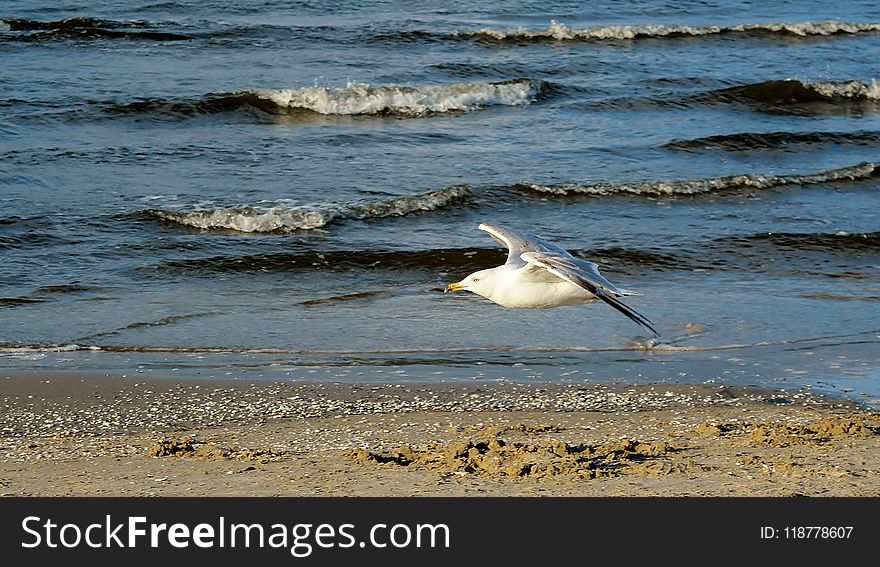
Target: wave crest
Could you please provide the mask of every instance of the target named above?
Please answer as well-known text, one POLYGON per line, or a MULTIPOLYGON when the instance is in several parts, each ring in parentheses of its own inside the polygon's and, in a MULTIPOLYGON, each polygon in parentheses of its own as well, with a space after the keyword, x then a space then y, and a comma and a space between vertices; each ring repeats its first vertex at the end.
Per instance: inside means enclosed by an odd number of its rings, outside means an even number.
POLYGON ((563 196, 575 195, 598 196, 621 195, 655 196, 659 197, 695 195, 724 192, 743 189, 752 190, 770 189, 790 185, 810 185, 830 182, 859 180, 874 177, 880 173, 874 163, 863 163, 857 165, 805 175, 785 175, 748 174, 693 180, 648 182, 632 184, 614 184, 604 183, 584 185, 578 184, 557 185, 519 184, 514 188, 531 192, 563 196))
POLYGON ((388 85, 376 87, 352 83, 343 88, 313 87, 277 90, 265 89, 246 89, 233 92, 209 93, 199 99, 181 100, 170 100, 162 98, 145 99, 127 103, 112 103, 103 107, 106 113, 116 115, 135 115, 148 114, 161 118, 176 118, 254 109, 271 114, 311 113, 337 116, 370 115, 416 117, 449 112, 461 112, 499 105, 526 105, 540 97, 552 94, 555 88, 550 84, 525 78, 499 82, 479 82, 417 87, 388 85))
POLYGON ((733 34, 771 35, 783 35, 799 37, 817 37, 863 33, 880 32, 880 23, 850 23, 833 20, 820 22, 743 24, 731 26, 698 26, 654 24, 599 26, 584 28, 573 28, 551 19, 550 27, 542 30, 532 31, 521 28, 516 30, 506 31, 485 28, 471 32, 460 32, 455 35, 491 41, 590 41, 631 40, 651 38, 670 38, 693 37, 733 34))
POLYGON ((880 101, 880 83, 873 79, 870 84, 856 80, 840 82, 807 82, 794 79, 774 80, 724 89, 710 93, 724 99, 731 99, 740 101, 785 104, 844 101, 880 101))
POLYGON ((437 191, 410 196, 397 197, 382 201, 353 204, 331 205, 315 208, 282 206, 254 207, 246 206, 184 212, 172 210, 147 210, 142 213, 149 217, 204 230, 230 230, 247 233, 286 233, 301 230, 314 230, 339 220, 361 220, 403 216, 418 212, 439 210, 467 200, 471 193, 467 186, 456 186, 437 191))
POLYGON ((272 90, 247 90, 240 93, 255 95, 262 99, 270 101, 281 110, 306 110, 327 115, 387 115, 416 116, 454 111, 466 111, 488 106, 501 105, 525 105, 536 99, 541 89, 540 82, 525 78, 501 82, 479 82, 447 85, 414 87, 404 86, 373 86, 351 83, 344 88, 315 87, 296 89, 272 90))
POLYGON ((856 112, 863 113, 880 111, 880 83, 876 79, 866 82, 858 80, 840 81, 820 81, 812 82, 789 78, 777 79, 710 90, 688 95, 669 94, 653 98, 624 97, 595 102, 595 108, 604 109, 639 111, 646 109, 680 109, 698 105, 737 104, 746 106, 754 110, 775 114, 814 115, 856 112))

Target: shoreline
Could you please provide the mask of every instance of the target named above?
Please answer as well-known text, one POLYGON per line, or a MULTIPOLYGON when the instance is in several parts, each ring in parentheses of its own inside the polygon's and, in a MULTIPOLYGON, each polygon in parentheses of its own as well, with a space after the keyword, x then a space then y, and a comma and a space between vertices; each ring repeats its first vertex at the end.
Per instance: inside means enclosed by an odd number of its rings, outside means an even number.
POLYGON ((0 494, 7 496, 94 495, 128 496, 411 495, 633 495, 813 495, 880 496, 880 414, 853 402, 807 391, 775 391, 713 385, 693 386, 663 383, 646 385, 505 383, 360 384, 114 377, 48 374, 0 376, 0 494))

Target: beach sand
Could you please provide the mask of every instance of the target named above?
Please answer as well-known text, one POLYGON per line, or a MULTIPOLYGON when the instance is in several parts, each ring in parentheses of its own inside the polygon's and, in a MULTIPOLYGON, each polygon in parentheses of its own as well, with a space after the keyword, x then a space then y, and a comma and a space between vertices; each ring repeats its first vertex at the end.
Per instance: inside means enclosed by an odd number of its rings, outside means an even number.
POLYGON ((424 384, 338 384, 149 379, 60 374, 0 376, 0 493, 7 496, 98 495, 115 496, 280 496, 335 495, 357 496, 462 495, 522 496, 548 495, 879 496, 880 489, 880 413, 806 390, 770 392, 719 386, 527 384, 465 382, 424 384))

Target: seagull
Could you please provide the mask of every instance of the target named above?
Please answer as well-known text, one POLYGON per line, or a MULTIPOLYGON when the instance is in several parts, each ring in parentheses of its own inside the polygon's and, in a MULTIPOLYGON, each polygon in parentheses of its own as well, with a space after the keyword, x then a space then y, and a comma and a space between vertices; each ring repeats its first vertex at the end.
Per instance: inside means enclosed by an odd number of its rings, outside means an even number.
POLYGON ((450 284, 445 288, 446 292, 470 291, 507 308, 547 308, 588 303, 600 299, 659 337, 651 321, 620 301, 619 297, 639 294, 633 291, 618 288, 601 275, 596 263, 575 257, 559 246, 532 235, 489 224, 481 224, 477 227, 508 248, 508 257, 506 263, 497 267, 474 272, 459 282, 450 284))

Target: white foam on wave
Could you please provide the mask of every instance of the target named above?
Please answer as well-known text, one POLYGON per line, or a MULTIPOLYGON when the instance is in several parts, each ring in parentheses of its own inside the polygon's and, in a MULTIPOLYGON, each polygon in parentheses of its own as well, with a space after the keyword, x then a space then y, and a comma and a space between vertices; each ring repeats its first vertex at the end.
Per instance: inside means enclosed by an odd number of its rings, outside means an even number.
POLYGON ((801 37, 874 32, 880 31, 880 23, 850 23, 832 20, 820 22, 743 24, 731 26, 697 26, 656 24, 599 26, 584 28, 574 28, 552 20, 550 26, 542 30, 532 31, 522 28, 511 31, 503 31, 486 28, 457 35, 483 37, 498 40, 554 40, 558 41, 587 40, 629 40, 641 38, 655 38, 671 36, 702 36, 732 33, 764 32, 773 33, 785 33, 801 37))
POLYGON ((875 78, 869 84, 856 80, 845 82, 823 82, 801 83, 811 88, 823 96, 830 98, 840 97, 844 98, 859 99, 880 100, 880 84, 875 78))
POLYGON ((587 195, 592 196, 625 195, 659 196, 694 195, 726 191, 736 189, 760 190, 790 185, 809 185, 837 181, 865 179, 875 175, 876 164, 864 163, 853 166, 821 172, 815 174, 783 176, 759 174, 751 174, 692 180, 651 182, 632 184, 575 184, 548 186, 533 184, 522 184, 518 186, 539 193, 559 195, 587 195))
POLYGON ((437 191, 414 195, 391 198, 383 201, 348 204, 333 204, 315 207, 282 205, 276 206, 249 207, 245 206, 192 211, 158 210, 145 211, 149 215, 168 221, 200 229, 223 229, 249 233, 289 232, 297 230, 311 230, 321 228, 335 220, 359 220, 400 216, 422 211, 432 211, 444 208, 468 198, 471 191, 462 185, 437 191))
POLYGON ((152 215, 162 219, 184 225, 202 229, 227 229, 242 232, 272 232, 298 230, 309 230, 325 226, 335 215, 330 211, 302 211, 280 207, 233 207, 209 210, 199 210, 187 212, 177 211, 151 211, 152 215))
POLYGON ((5 21, 1 19, 0 20, 0 32, 6 32, 11 31, 11 26, 5 21))
POLYGON ((0 346, 0 356, 14 358, 30 359, 35 360, 42 358, 47 354, 57 353, 72 352, 83 350, 95 350, 91 347, 83 347, 79 345, 72 344, 68 345, 36 346, 0 346))
POLYGON ((481 82, 435 86, 412 87, 408 86, 381 86, 375 87, 364 84, 350 83, 344 88, 313 87, 297 89, 243 91, 271 101, 283 109, 303 109, 326 115, 363 115, 388 114, 412 116, 453 111, 466 111, 493 105, 525 105, 534 100, 539 93, 539 83, 528 79, 518 79, 510 81, 493 83, 481 82))

